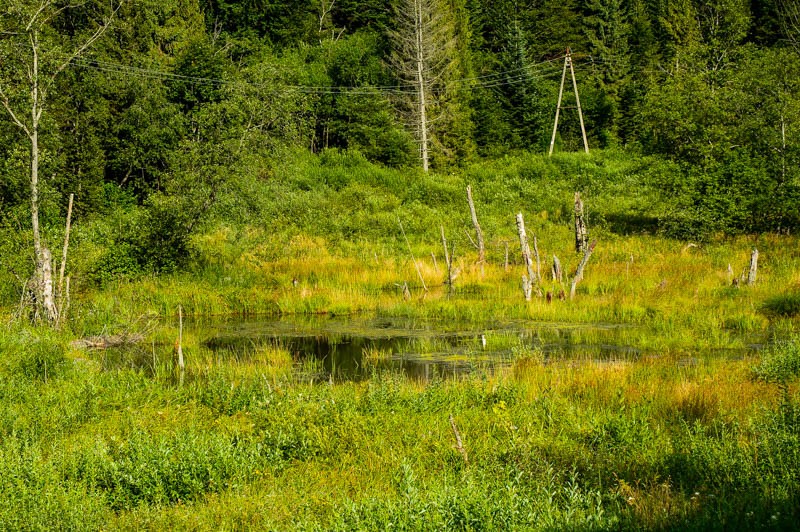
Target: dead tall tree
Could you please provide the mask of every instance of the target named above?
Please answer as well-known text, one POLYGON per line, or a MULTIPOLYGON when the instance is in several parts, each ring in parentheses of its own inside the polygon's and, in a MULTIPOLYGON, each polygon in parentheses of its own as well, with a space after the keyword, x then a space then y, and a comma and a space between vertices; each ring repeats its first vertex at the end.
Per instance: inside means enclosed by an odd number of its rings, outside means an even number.
POLYGON ((120 1, 105 3, 91 1, 69 4, 55 0, 40 0, 36 2, 12 2, 0 15, 0 53, 3 57, 0 67, 0 102, 12 122, 25 136, 29 149, 29 186, 34 262, 33 280, 28 283, 33 303, 33 317, 54 324, 58 321, 58 310, 53 283, 52 255, 40 228, 39 214, 40 200, 40 151, 39 140, 43 114, 48 106, 57 78, 72 62, 84 55, 109 28, 121 5, 120 1), (55 27, 66 10, 81 10, 80 16, 89 21, 86 28, 78 28, 69 36, 59 34, 55 27))
POLYGON ((576 192, 575 195, 574 207, 575 215, 575 245, 577 253, 581 253, 585 250, 588 240, 588 235, 584 212, 584 206, 580 196, 580 192, 576 192))
POLYGON ((553 281, 559 283, 563 282, 563 276, 562 267, 560 261, 556 255, 553 255, 552 276, 553 281))
POLYGON ((430 163, 430 150, 432 138, 432 130, 431 125, 441 111, 438 101, 447 75, 455 68, 455 30, 452 20, 452 12, 450 4, 443 0, 397 0, 394 5, 395 23, 395 30, 390 33, 393 50, 390 61, 400 80, 412 89, 413 99, 406 102, 409 112, 411 125, 416 133, 423 170, 427 173, 430 163))
POLYGON ((524 219, 522 213, 518 213, 516 216, 516 221, 519 238, 520 239, 521 251, 526 269, 528 278, 532 284, 536 280, 532 264, 532 259, 525 228, 524 219))

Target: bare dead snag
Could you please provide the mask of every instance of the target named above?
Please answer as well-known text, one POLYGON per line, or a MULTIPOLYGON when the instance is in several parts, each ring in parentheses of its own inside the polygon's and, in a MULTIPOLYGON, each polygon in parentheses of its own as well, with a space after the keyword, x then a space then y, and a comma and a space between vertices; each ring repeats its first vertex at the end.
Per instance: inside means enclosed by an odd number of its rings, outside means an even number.
POLYGON ((542 279, 541 274, 541 264, 538 246, 538 240, 535 234, 533 239, 534 247, 534 256, 536 264, 536 271, 537 281, 542 279))
POLYGON ((461 455, 464 461, 465 465, 468 465, 468 457, 467 452, 465 448, 459 431, 455 422, 454 418, 452 414, 449 415, 449 420, 456 442, 456 447, 458 451, 461 455))
POLYGON ((57 323, 58 317, 58 310, 55 299, 52 270, 52 257, 49 249, 42 245, 40 249, 35 272, 35 278, 32 289, 34 305, 34 318, 36 321, 43 319, 52 324, 57 323))
POLYGON ((577 284, 583 279, 584 270, 595 247, 597 240, 591 242, 588 246, 572 280, 570 291, 570 299, 573 299, 575 296, 577 284))
POLYGON ((62 258, 59 276, 58 289, 58 297, 61 298, 65 273, 71 226, 71 218, 74 198, 74 194, 70 194, 68 207, 64 242, 62 254, 62 258))
POLYGON ((749 269, 747 280, 747 285, 752 285, 755 283, 757 274, 758 262, 759 253, 757 249, 754 248, 751 254, 749 269))
POLYGON ((559 283, 563 282, 563 272, 562 267, 560 261, 557 256, 553 255, 552 276, 553 281, 559 283))
POLYGON ((532 285, 529 279, 526 275, 522 275, 522 288, 524 297, 526 301, 530 301, 532 293, 532 285))
POLYGON ((574 197, 575 225, 575 244, 577 253, 581 253, 585 251, 588 240, 588 235, 584 212, 584 206, 580 196, 580 192, 576 192, 574 197))
POLYGON ((485 250, 483 234, 482 230, 479 224, 473 199, 471 186, 469 184, 466 188, 468 202, 473 225, 476 233, 478 253, 478 261, 481 267, 481 274, 483 274, 483 268, 485 261, 485 250))
POLYGON ((518 213, 516 216, 516 222, 520 241, 521 251, 526 269, 528 278, 531 285, 535 282, 536 278, 532 263, 530 248, 528 242, 522 213, 518 213))

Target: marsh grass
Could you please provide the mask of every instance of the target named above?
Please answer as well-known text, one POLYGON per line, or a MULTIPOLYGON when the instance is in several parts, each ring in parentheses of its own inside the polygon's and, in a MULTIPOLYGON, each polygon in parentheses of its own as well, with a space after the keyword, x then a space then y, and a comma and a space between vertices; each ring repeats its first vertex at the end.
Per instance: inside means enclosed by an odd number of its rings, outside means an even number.
MULTIPOLYGON (((200 273, 122 282, 88 294, 77 303, 75 327, 89 333, 108 327, 108 322, 130 322, 150 313, 173 317, 179 304, 196 319, 213 315, 349 315, 367 313, 396 317, 435 318, 486 323, 498 317, 542 322, 627 324, 639 327, 630 336, 630 346, 647 351, 743 347, 749 338, 767 334, 773 322, 795 329, 793 320, 761 312, 765 301, 781 292, 794 273, 786 264, 794 261, 792 237, 764 237, 760 243, 762 261, 758 284, 751 287, 731 288, 726 264, 744 265, 751 242, 745 239, 687 248, 679 243, 652 237, 633 236, 622 239, 607 233, 600 243, 574 300, 546 302, 544 297, 525 303, 518 283, 523 267, 513 263, 508 273, 498 264, 486 264, 482 276, 471 255, 462 256, 464 267, 451 293, 442 283, 444 274, 434 268, 430 253, 439 253, 432 234, 430 245, 419 244, 416 253, 428 291, 422 289, 412 262, 401 255, 374 259, 380 245, 368 245, 357 253, 333 249, 323 240, 315 241, 310 253, 306 240, 293 241, 300 249, 275 262, 254 257, 236 267, 246 271, 241 282, 230 282, 200 273), (407 282, 411 289, 411 300, 405 301, 400 287, 407 282)), ((558 230, 556 242, 540 236, 543 257, 548 257, 550 250, 569 249, 571 236, 558 230)), ((544 278, 541 291, 557 295, 562 286, 544 278)), ((572 271, 578 260, 560 251, 566 272, 572 271)))
MULTIPOLYGON (((800 399, 795 365, 797 321, 792 312, 764 312, 765 303, 799 285, 797 238, 784 236, 721 238, 690 244, 642 233, 661 215, 645 183, 658 169, 606 152, 591 156, 524 156, 468 168, 463 175, 418 175, 372 166, 350 153, 291 159, 270 177, 251 184, 253 209, 220 213, 193 239, 188 270, 170 274, 106 275, 100 283, 76 279, 70 325, 60 332, 13 323, 0 327, 0 529, 306 529, 310 530, 441 529, 788 529, 800 522, 800 399), (196 322, 216 316, 367 314, 385 318, 473 323, 489 347, 506 353, 508 365, 494 372, 479 366, 468 377, 415 380, 380 366, 381 350, 364 353, 372 365, 370 377, 357 383, 328 380, 321 359, 296 356, 280 343, 254 343, 246 349, 210 349, 203 334, 189 329, 184 336, 185 378, 177 376, 173 356, 178 305, 196 322), (574 300, 559 301, 558 292, 569 287, 549 280, 549 262, 556 253, 568 274, 577 267, 570 226, 571 196, 580 189, 590 209, 590 232, 599 241, 574 300), (544 258, 542 292, 557 296, 523 301, 513 215, 521 210, 544 258), (75 337, 120 332, 146 332, 148 342, 138 351, 111 353, 77 351, 69 346, 75 337), (471 182, 488 244, 488 261, 482 272, 463 230, 470 227, 462 190, 471 182), (576 345, 602 343, 611 329, 615 344, 631 348, 631 357, 546 353, 547 344, 568 339, 576 345), (457 250, 455 261, 461 271, 452 290, 445 286, 438 226, 442 225, 457 250), (762 252, 756 285, 732 287, 727 265, 739 276, 754 245, 762 252), (557 324, 523 341, 491 326, 505 321, 557 324), (448 417, 453 414, 470 457, 468 465, 456 449, 448 417), (401 219, 428 290, 423 289, 397 226, 401 219), (736 359, 719 353, 744 350, 753 343, 771 346, 760 355, 736 359), (505 242, 510 243, 510 266, 503 268, 505 242), (399 287, 410 285, 409 300, 399 287)), ((420 354, 454 350, 452 344, 433 339, 417 342, 420 354)), ((103 243, 76 241, 77 256, 97 256, 103 243)), ((478 353, 482 346, 473 338, 462 348, 478 353)), ((231 197, 219 200, 224 207, 240 205, 231 197)))
POLYGON ((184 528, 371 529, 387 527, 426 528, 581 528, 618 529, 785 527, 797 522, 799 397, 796 374, 787 374, 782 388, 753 377, 753 369, 771 360, 700 357, 688 366, 678 354, 617 361, 545 359, 537 349, 514 349, 509 369, 454 379, 410 380, 397 373, 379 370, 361 383, 309 379, 318 368, 301 365, 279 346, 256 346, 245 355, 214 352, 189 336, 186 381, 177 383, 166 361, 154 373, 126 366, 111 371, 91 362, 101 354, 61 351, 64 367, 44 382, 38 373, 20 370, 26 348, 46 339, 65 346, 64 338, 17 328, 3 330, 0 393, 7 408, 0 413, 0 524, 4 529, 31 526, 86 528, 184 528), (468 466, 457 453, 448 421, 454 415, 471 459, 468 466))

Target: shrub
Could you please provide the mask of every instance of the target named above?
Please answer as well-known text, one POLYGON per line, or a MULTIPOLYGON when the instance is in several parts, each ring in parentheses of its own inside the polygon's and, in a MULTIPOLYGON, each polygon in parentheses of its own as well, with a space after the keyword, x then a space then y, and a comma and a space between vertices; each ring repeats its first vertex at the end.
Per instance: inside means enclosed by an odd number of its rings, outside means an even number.
POLYGON ((773 382, 784 383, 789 380, 796 378, 800 373, 800 336, 794 336, 788 340, 779 342, 765 350, 759 364, 752 369, 757 378, 769 382, 773 382))

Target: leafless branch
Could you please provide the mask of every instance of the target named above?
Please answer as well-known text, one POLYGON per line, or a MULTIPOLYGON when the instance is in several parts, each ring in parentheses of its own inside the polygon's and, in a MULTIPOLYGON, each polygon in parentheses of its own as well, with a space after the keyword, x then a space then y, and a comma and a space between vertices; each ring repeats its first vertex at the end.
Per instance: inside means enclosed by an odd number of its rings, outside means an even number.
POLYGON ((25 132, 28 137, 32 136, 27 126, 17 117, 15 113, 11 107, 9 99, 1 84, 0 87, 0 102, 1 102, 14 123, 21 129, 25 132))

